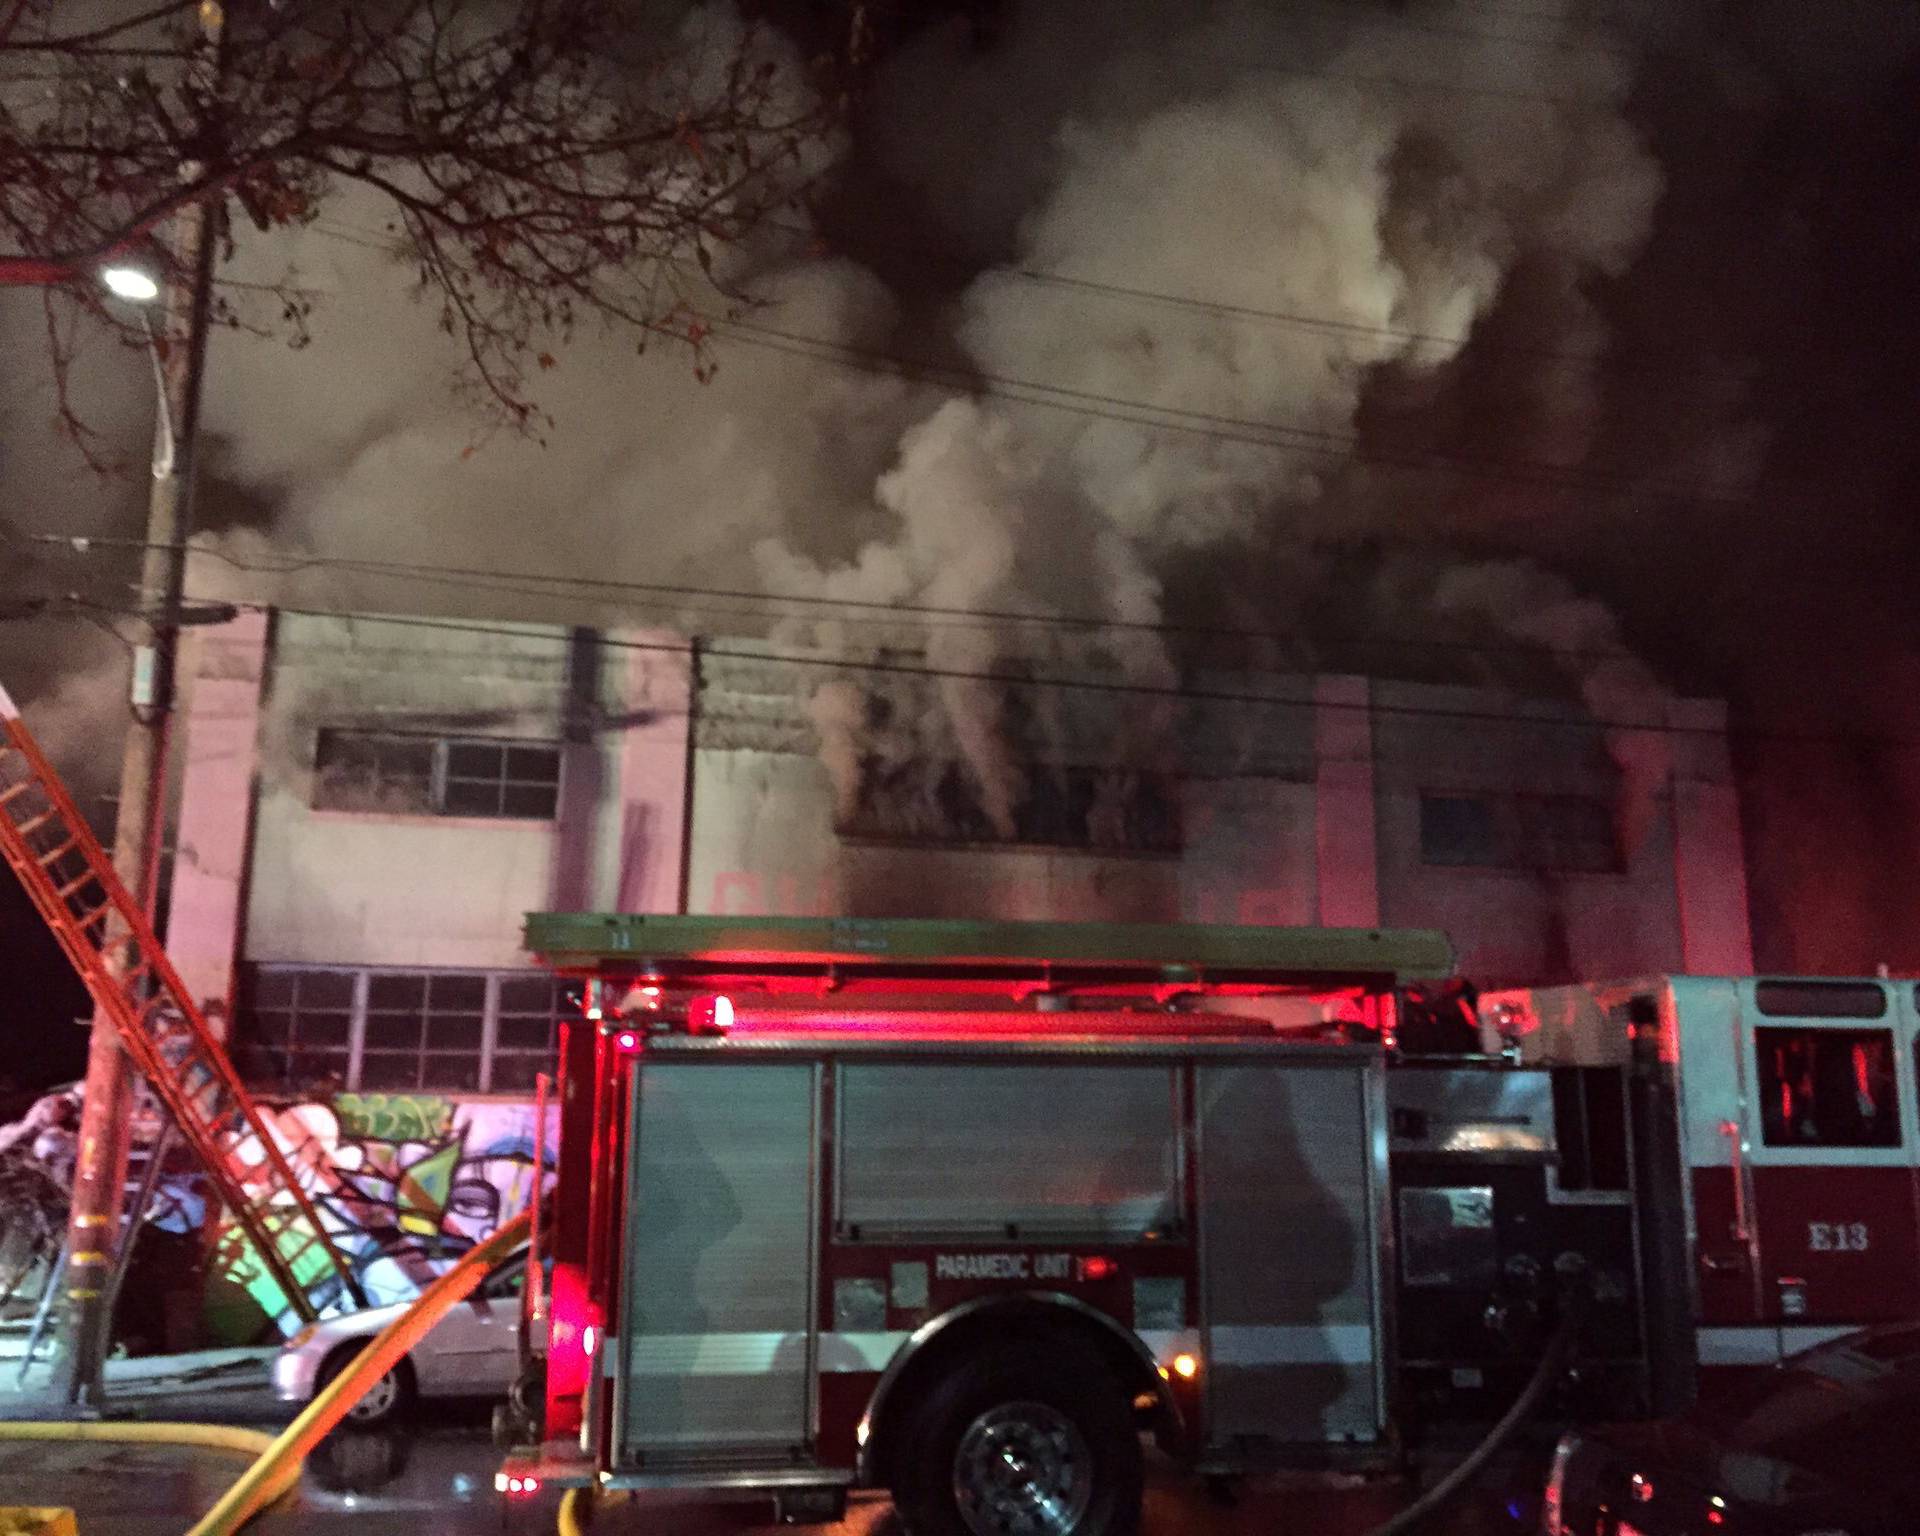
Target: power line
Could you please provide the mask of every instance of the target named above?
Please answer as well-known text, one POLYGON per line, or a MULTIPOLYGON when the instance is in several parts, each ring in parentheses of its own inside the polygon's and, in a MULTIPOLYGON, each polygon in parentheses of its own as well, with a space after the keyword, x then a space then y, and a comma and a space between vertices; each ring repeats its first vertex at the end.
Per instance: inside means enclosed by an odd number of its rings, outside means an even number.
MULTIPOLYGON (((250 560, 211 546, 190 546, 188 555, 209 558, 250 574, 295 576, 306 570, 333 570, 475 590, 543 598, 574 596, 565 589, 581 587, 654 596, 856 610, 873 617, 858 620, 836 612, 823 615, 821 621, 896 625, 934 620, 960 620, 951 627, 982 628, 1019 625, 1313 645, 1317 644, 1599 660, 1635 659, 1626 648, 1561 648, 1517 642, 1478 642, 1444 637, 1309 633, 988 608, 761 591, 592 576, 576 577, 532 571, 432 565, 325 554, 294 556, 278 561, 250 560)), ((681 603, 691 611, 761 619, 811 616, 768 614, 761 609, 721 609, 681 603)), ((136 538, 88 538, 86 545, 137 552, 154 547, 136 538)), ((54 533, 24 535, 31 543, 72 546, 75 541, 54 533)), ((0 536, 15 536, 0 522, 0 536)))
MULTIPOLYGON (((1177 701, 1364 713, 1376 717, 1401 717, 1497 724, 1508 727, 1614 731, 1650 736, 1725 738, 1736 735, 1746 740, 1920 751, 1920 737, 1861 732, 1819 732, 1750 727, 1738 728, 1615 719, 1594 715, 1572 718, 1372 701, 1362 703, 1102 679, 1026 675, 853 657, 803 655, 703 646, 704 657, 824 670, 987 683, 1002 687, 1092 692, 1103 695, 1157 697, 1177 701)), ((186 596, 186 603, 212 605, 225 602, 241 608, 402 628, 527 639, 529 629, 557 627, 420 617, 388 616, 247 599, 186 596)), ((691 656, 693 644, 603 636, 600 643, 607 649, 691 656)), ((104 611, 130 613, 135 610, 95 604, 104 611)))
POLYGON ((903 359, 890 353, 735 319, 713 322, 713 332, 743 343, 842 366, 1127 424, 1179 432, 1281 452, 1337 459, 1344 462, 1487 479, 1570 493, 1605 491, 1656 493, 1690 505, 1745 509, 1756 505, 1750 499, 1714 496, 1628 474, 1603 474, 1583 468, 1515 460, 1480 460, 1433 454, 1417 455, 1362 448, 1359 436, 1311 427, 1234 417, 941 364, 903 359))

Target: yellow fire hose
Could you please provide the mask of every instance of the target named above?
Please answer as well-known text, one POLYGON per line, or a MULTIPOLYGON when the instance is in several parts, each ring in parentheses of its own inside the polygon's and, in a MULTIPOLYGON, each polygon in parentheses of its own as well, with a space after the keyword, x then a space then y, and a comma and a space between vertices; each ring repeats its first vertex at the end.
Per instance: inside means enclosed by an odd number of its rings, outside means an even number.
MULTIPOLYGON (((80 1422, 32 1422, 0 1421, 0 1442, 49 1441, 163 1445, 217 1450, 258 1458, 273 1446, 273 1437, 261 1431, 221 1425, 186 1423, 80 1422)), ((263 1496, 262 1507, 275 1502, 298 1485, 302 1462, 295 1461, 279 1466, 278 1475, 263 1496)))
POLYGON ((212 1425, 67 1422, 0 1423, 0 1440, 57 1440, 167 1444, 237 1451, 257 1458, 187 1536, 232 1536, 252 1517, 296 1486, 306 1454, 342 1421, 358 1398, 403 1358, 447 1311, 470 1295, 493 1268, 527 1239, 531 1229, 530 1211, 507 1223, 441 1275, 278 1435, 212 1425))

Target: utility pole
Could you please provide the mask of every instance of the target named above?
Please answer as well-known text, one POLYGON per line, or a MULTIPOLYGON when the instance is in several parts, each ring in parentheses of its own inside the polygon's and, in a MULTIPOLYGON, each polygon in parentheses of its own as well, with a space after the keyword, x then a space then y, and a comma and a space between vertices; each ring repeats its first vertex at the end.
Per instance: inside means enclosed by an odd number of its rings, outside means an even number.
MULTIPOLYGON (((143 640, 135 649, 130 696, 132 715, 124 746, 113 848, 114 871, 151 918, 155 912, 165 823, 165 796, 198 425, 211 302, 218 202, 211 200, 188 203, 170 220, 171 263, 159 282, 161 325, 157 336, 142 314, 157 384, 155 444, 139 599, 143 640)), ((54 1390, 68 1404, 98 1406, 111 1328, 109 1281, 119 1243, 129 1157, 134 1078, 110 1015, 96 1009, 92 1021, 69 1224, 69 1249, 54 1390)), ((202 0, 199 12, 203 45, 197 67, 217 78, 223 19, 218 0, 202 0)), ((104 936, 115 969, 125 964, 124 932, 104 936)), ((199 175, 198 164, 182 164, 183 180, 199 175)))

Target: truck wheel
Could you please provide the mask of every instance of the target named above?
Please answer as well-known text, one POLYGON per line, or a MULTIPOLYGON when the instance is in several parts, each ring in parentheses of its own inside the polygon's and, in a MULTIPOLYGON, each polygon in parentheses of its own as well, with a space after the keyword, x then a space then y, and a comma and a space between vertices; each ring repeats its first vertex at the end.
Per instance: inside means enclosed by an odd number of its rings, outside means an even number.
POLYGON ((905 1423, 893 1494, 897 1510, 913 1536, 1132 1536, 1139 1524, 1143 1474, 1141 1448, 1128 1397, 1098 1356, 1071 1342, 1034 1340, 1025 1347, 1001 1347, 964 1362, 935 1385, 905 1423))

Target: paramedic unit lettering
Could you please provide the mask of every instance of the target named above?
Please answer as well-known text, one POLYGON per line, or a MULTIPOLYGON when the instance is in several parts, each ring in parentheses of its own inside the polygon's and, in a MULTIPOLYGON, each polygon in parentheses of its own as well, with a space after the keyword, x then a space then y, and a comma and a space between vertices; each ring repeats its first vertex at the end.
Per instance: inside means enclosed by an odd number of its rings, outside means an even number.
MULTIPOLYGON (((557 915, 529 919, 528 948, 583 983, 587 1017, 568 1024, 561 1048, 562 1156, 551 1232, 552 1296, 503 1487, 582 1485, 772 1497, 788 1519, 832 1517, 852 1487, 886 1488, 916 1536, 1125 1536, 1139 1521, 1143 1432, 1201 1474, 1286 1462, 1386 1465, 1400 1445, 1394 1348, 1393 1198, 1387 1052, 1401 983, 1451 969, 1445 938, 1422 932, 557 915)), ((1606 1199, 1546 1208, 1554 1129, 1546 1075, 1515 1073, 1532 1139, 1488 1152, 1412 1147, 1411 1176, 1487 1186, 1478 1204, 1447 1205, 1470 1230, 1440 1233, 1424 1200, 1423 1301, 1444 1309, 1458 1295, 1489 1343, 1479 1389, 1492 1394, 1537 1354, 1573 1244, 1592 1236, 1619 1270, 1620 1380, 1641 1382, 1629 1209, 1606 1199)), ((1426 1124, 1453 1123, 1448 1073, 1423 1077, 1426 1124)))

